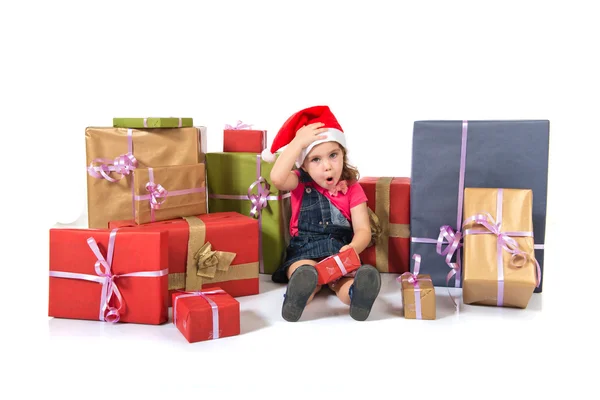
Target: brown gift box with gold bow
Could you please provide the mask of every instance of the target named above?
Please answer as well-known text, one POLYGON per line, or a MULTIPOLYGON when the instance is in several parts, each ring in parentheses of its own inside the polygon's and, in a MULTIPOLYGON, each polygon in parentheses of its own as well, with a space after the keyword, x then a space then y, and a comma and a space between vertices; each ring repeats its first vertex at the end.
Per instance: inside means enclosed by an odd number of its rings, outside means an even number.
POLYGON ((142 129, 107 127, 89 127, 85 129, 87 176, 87 193, 88 227, 104 229, 110 221, 133 219, 135 205, 133 189, 133 175, 130 171, 135 170, 132 159, 128 154, 132 154, 139 168, 194 164, 204 162, 206 147, 206 136, 201 134, 201 127, 142 129), (107 174, 109 180, 102 174, 107 174))
POLYGON ((141 230, 165 230, 169 232, 169 293, 179 290, 191 291, 219 287, 234 297, 259 294, 258 247, 258 220, 235 212, 220 212, 139 225, 132 221, 112 221, 108 227, 141 230))
POLYGON ((204 162, 196 164, 152 168, 139 168, 134 171, 135 197, 136 204, 135 209, 135 223, 142 224, 166 220, 180 217, 203 214, 207 213, 206 190, 205 183, 206 179, 204 162))
POLYGON ((388 273, 403 273, 409 271, 410 231, 410 178, 404 177, 363 177, 358 181, 367 196, 370 212, 372 232, 372 243, 359 255, 363 264, 370 264, 376 267, 380 272, 388 273))
POLYGON ((535 262, 532 214, 532 190, 522 189, 466 188, 464 192, 464 208, 465 222, 463 226, 464 242, 464 258, 463 303, 470 304, 526 308, 536 286, 539 272, 536 260, 535 262))

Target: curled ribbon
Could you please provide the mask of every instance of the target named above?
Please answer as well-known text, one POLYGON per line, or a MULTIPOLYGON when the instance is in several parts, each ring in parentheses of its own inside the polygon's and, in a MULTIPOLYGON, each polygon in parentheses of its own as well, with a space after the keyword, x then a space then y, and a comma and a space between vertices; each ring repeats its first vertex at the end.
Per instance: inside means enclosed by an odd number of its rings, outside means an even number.
POLYGON ((160 208, 161 204, 165 201, 168 195, 168 191, 161 185, 155 183, 151 181, 146 184, 145 186, 150 195, 150 207, 155 210, 160 208))
MULTIPOLYGON (((530 258, 529 254, 521 249, 518 243, 511 236, 532 236, 531 232, 501 232, 502 226, 501 222, 496 222, 492 216, 488 212, 483 212, 470 217, 465 220, 463 225, 474 223, 484 227, 487 231, 481 231, 469 229, 464 234, 474 234, 489 233, 494 234, 497 238, 499 246, 511 255, 509 265, 514 268, 522 268, 530 258)), ((536 286, 539 286, 541 279, 541 268, 537 260, 533 257, 532 261, 536 264, 537 272, 536 286)))
POLYGON ((238 120, 235 126, 228 124, 225 125, 224 129, 229 130, 235 130, 250 129, 252 125, 253 124, 246 124, 241 122, 243 121, 239 120, 238 120))
POLYGON ((251 202, 253 206, 252 207, 250 213, 251 216, 255 216, 261 212, 267 205, 268 198, 270 194, 270 186, 262 176, 258 176, 260 177, 250 185, 248 189, 248 198, 251 202), (257 194, 252 193, 254 187, 257 187, 257 194))
POLYGON ((445 257, 445 262, 451 269, 447 275, 446 283, 449 288, 449 281, 455 274, 458 280, 461 269, 460 260, 458 257, 456 262, 451 261, 455 253, 462 245, 461 241, 462 239, 462 232, 458 231, 455 232, 449 225, 444 225, 440 227, 440 233, 437 240, 436 249, 437 253, 445 257), (447 247, 443 248, 444 243, 447 243, 447 247))
POLYGON ((117 157, 113 160, 105 158, 97 158, 93 160, 87 170, 89 175, 98 179, 105 179, 110 182, 116 182, 122 179, 125 175, 129 175, 134 170, 138 167, 138 161, 132 153, 127 153, 117 157), (113 172, 119 174, 120 178, 112 178, 109 174, 113 172))

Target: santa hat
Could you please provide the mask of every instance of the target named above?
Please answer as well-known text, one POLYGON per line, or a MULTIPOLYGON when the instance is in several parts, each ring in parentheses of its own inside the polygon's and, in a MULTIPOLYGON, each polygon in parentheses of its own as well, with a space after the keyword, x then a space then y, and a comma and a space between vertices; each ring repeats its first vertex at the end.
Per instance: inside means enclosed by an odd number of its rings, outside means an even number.
POLYGON ((345 136, 340 125, 328 106, 314 106, 299 111, 291 116, 282 126, 274 139, 270 149, 263 149, 262 156, 263 160, 270 163, 275 161, 275 157, 274 153, 291 142, 295 137, 297 131, 304 126, 314 123, 320 122, 324 124, 323 128, 328 128, 328 130, 320 134, 327 138, 315 141, 302 151, 299 157, 296 161, 296 166, 299 168, 303 163, 305 158, 314 146, 327 142, 334 141, 346 147, 345 136))

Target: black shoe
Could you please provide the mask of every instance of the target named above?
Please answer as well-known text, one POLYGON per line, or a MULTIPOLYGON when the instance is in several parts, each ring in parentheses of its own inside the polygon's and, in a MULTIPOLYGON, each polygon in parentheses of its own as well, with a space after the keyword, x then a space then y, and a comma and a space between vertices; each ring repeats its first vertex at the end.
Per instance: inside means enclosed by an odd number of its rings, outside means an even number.
POLYGON ((379 293, 381 285, 380 273, 376 268, 370 265, 363 265, 358 269, 354 279, 354 282, 350 289, 350 296, 351 300, 350 311, 350 316, 357 321, 363 321, 367 319, 370 313, 373 304, 379 293))
POLYGON ((282 308, 282 316, 286 321, 295 322, 299 320, 310 296, 313 293, 317 286, 318 278, 316 269, 310 265, 302 265, 294 271, 289 281, 282 308))

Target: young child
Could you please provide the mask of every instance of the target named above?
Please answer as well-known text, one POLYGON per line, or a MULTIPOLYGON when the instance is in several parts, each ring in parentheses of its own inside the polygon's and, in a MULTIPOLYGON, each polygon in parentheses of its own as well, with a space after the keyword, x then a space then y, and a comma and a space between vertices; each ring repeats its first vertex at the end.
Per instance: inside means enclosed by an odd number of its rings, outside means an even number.
MULTIPOLYGON (((270 150, 265 149, 262 155, 266 162, 274 162, 274 152, 286 146, 273 167, 270 175, 271 183, 280 190, 291 191, 291 214, 290 228, 291 240, 286 252, 286 259, 272 276, 273 282, 288 283, 282 309, 282 318, 291 322, 299 320, 306 305, 321 288, 317 283, 317 273, 314 266, 318 261, 351 247, 359 254, 368 246, 371 239, 371 230, 366 196, 361 186, 357 183, 359 176, 358 170, 348 164, 345 137, 341 127, 328 106, 315 106, 300 111, 290 117, 283 125, 275 138, 270 150)), ((363 321, 368 317, 381 285, 379 272, 372 265, 363 265, 354 273, 349 274, 328 285, 342 302, 350 306, 350 316, 356 320, 363 321)))

